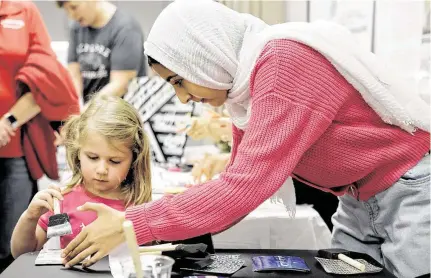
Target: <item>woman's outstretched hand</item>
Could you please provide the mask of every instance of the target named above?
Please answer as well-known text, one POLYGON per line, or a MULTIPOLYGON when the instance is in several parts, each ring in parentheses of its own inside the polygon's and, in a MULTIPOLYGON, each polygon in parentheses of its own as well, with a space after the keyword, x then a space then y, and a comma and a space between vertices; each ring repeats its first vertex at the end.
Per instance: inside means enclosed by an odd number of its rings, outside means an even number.
POLYGON ((70 242, 63 251, 62 256, 64 259, 63 263, 68 267, 70 267, 82 261, 90 256, 90 258, 81 263, 85 268, 93 264, 108 254, 113 249, 125 241, 122 224, 125 220, 125 212, 118 211, 106 205, 97 203, 87 203, 77 209, 84 211, 92 210, 96 212, 98 216, 96 220, 88 226, 84 227, 77 237, 70 242))

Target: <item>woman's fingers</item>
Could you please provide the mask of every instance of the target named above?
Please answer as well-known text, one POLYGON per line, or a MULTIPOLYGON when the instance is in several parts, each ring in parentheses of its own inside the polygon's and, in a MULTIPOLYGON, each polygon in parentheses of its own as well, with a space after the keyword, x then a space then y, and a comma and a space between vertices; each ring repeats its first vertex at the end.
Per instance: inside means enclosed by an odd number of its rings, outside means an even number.
POLYGON ((98 248, 95 246, 89 246, 76 255, 72 260, 68 261, 65 265, 66 267, 70 267, 75 265, 83 261, 88 257, 92 255, 97 252, 98 252, 98 248))
POLYGON ((88 203, 88 202, 78 208, 81 211, 88 211, 90 210, 96 212, 98 216, 96 220, 84 228, 76 238, 69 243, 64 250, 62 256, 65 258, 64 263, 68 266, 74 265, 80 262, 88 256, 93 254, 99 251, 106 254, 125 240, 123 233, 122 224, 125 219, 125 213, 114 209, 104 204, 98 203, 88 203))
POLYGON ((88 236, 84 241, 79 244, 66 258, 66 260, 70 260, 86 249, 91 246, 90 242, 88 240, 88 236))
POLYGON ((83 267, 89 267, 104 257, 107 254, 103 254, 105 253, 101 251, 97 251, 95 254, 91 255, 91 257, 90 258, 86 260, 82 263, 83 267))
POLYGON ((83 242, 84 242, 87 236, 87 232, 84 228, 66 247, 63 251, 62 256, 64 258, 68 258, 73 257, 72 254, 72 253, 75 249, 78 246, 83 242))

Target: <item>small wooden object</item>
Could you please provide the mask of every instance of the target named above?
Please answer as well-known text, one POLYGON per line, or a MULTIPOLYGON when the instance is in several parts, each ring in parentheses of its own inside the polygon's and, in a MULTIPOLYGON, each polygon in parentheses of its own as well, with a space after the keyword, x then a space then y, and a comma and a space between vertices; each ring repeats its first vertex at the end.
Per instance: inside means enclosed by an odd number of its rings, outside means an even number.
POLYGON ((123 229, 125 234, 126 242, 130 252, 133 262, 135 268, 136 278, 143 278, 143 274, 139 251, 135 233, 134 231, 132 222, 128 220, 126 220, 123 224, 123 229))
POLYGON ((322 249, 318 251, 319 258, 320 257, 322 257, 328 259, 338 259, 362 271, 365 271, 365 265, 360 262, 349 257, 350 253, 349 251, 342 249, 322 249))

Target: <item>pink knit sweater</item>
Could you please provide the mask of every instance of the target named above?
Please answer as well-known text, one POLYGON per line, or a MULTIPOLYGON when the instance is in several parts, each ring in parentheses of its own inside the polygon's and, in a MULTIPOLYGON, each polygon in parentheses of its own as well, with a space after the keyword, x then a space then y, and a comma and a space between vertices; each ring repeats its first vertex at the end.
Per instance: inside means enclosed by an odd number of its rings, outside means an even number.
POLYGON ((231 161, 218 180, 210 181, 192 188, 180 195, 165 197, 157 201, 127 209, 126 218, 132 220, 140 244, 156 240, 176 240, 219 231, 248 213, 276 192, 287 178, 291 175, 311 185, 338 195, 349 193, 361 200, 365 200, 389 187, 420 160, 430 148, 430 134, 420 130, 412 135, 395 126, 386 125, 380 118, 364 101, 361 96, 335 69, 321 54, 300 43, 282 39, 269 42, 260 56, 252 73, 250 85, 252 101, 252 113, 248 128, 244 131, 234 128, 233 148, 231 161))

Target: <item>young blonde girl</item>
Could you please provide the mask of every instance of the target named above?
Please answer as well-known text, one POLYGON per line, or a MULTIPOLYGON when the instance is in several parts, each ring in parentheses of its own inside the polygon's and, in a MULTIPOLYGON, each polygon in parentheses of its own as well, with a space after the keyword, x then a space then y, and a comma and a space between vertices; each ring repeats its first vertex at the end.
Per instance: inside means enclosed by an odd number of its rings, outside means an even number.
POLYGON ((61 212, 69 214, 73 234, 61 237, 61 248, 65 247, 83 228, 95 220, 97 216, 94 212, 79 211, 79 207, 87 202, 102 203, 122 212, 129 206, 142 204, 151 201, 151 180, 149 143, 138 113, 132 106, 122 99, 117 97, 98 97, 91 100, 87 108, 82 114, 71 117, 63 128, 68 165, 72 172, 72 177, 63 193, 58 187, 52 186, 37 193, 19 220, 13 233, 11 244, 12 253, 15 258, 24 253, 41 249, 47 240, 46 233, 48 221, 53 212, 53 197, 59 198, 60 202, 61 212))

